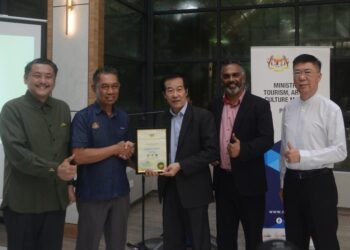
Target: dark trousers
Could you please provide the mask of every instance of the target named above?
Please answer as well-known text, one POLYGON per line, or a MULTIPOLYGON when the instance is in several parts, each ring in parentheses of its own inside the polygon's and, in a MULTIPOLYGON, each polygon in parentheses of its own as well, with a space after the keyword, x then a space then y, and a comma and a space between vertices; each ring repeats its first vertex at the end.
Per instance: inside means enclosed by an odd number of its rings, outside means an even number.
POLYGON ((237 242, 238 234, 239 222, 241 222, 245 236, 246 250, 256 250, 257 246, 262 242, 262 231, 264 222, 265 204, 265 194, 250 196, 246 196, 239 194, 235 186, 234 180, 230 172, 225 172, 222 170, 217 179, 215 194, 216 200, 217 239, 218 250, 237 250, 238 246, 237 242))
POLYGON ((164 250, 186 250, 186 242, 190 237, 193 250, 207 250, 211 249, 208 213, 208 205, 192 208, 184 208, 181 204, 176 187, 175 181, 168 183, 163 202, 163 219, 164 241, 164 250))
POLYGON ((63 235, 65 219, 65 211, 56 211, 37 214, 17 213, 8 208, 5 208, 3 213, 5 225, 7 233, 7 238, 8 250, 61 250, 62 248, 63 235))
POLYGON ((337 208, 338 197, 336 185, 332 171, 311 172, 311 175, 300 175, 295 171, 287 170, 284 182, 284 202, 285 218, 286 236, 287 240, 295 244, 302 250, 308 250, 310 237, 312 238, 316 250, 340 250, 336 233, 338 225, 337 208))
POLYGON ((77 208, 79 213, 78 230, 78 235, 76 245, 76 250, 95 250, 99 249, 100 240, 103 233, 104 235, 107 250, 124 250, 126 244, 128 215, 130 203, 129 193, 127 195, 104 201, 77 201, 77 208))

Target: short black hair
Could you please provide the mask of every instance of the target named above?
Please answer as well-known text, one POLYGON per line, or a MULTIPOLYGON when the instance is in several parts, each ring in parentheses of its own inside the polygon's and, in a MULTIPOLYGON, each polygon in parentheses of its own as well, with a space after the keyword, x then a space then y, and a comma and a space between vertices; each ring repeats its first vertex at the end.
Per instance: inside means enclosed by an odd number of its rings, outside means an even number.
POLYGON ((225 66, 233 64, 241 66, 240 67, 242 72, 245 74, 245 70, 242 65, 240 61, 238 60, 231 59, 227 59, 223 61, 222 60, 220 72, 222 72, 222 70, 225 66))
POLYGON ((32 69, 32 66, 35 64, 42 64, 49 65, 53 70, 55 74, 56 77, 58 72, 58 68, 57 66, 54 62, 49 59, 45 58, 37 58, 28 63, 27 64, 25 67, 24 77, 27 78, 29 74, 32 69))
POLYGON ((117 69, 113 67, 109 66, 105 66, 100 68, 99 68, 94 72, 93 77, 93 85, 92 83, 93 88, 95 88, 99 80, 101 74, 112 74, 116 76, 119 80, 119 73, 117 69))
POLYGON ((188 83, 186 78, 183 74, 179 73, 171 73, 173 74, 169 74, 163 77, 161 83, 161 88, 163 93, 165 93, 165 82, 169 80, 177 78, 181 78, 183 81, 184 86, 185 90, 188 90, 188 83))
POLYGON ((294 69, 295 65, 302 63, 311 63, 317 67, 319 71, 321 71, 321 67, 322 65, 320 60, 314 56, 309 54, 302 54, 298 56, 293 60, 293 67, 294 69))
POLYGON ((223 61, 222 60, 221 67, 232 64, 236 64, 242 67, 242 65, 240 61, 238 60, 231 59, 227 59, 223 61))

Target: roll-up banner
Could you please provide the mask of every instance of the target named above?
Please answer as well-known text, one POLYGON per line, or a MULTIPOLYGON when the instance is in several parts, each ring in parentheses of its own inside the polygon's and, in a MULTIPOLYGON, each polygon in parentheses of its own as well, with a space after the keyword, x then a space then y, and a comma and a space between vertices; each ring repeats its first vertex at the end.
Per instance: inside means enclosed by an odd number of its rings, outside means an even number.
POLYGON ((280 184, 279 164, 280 156, 282 111, 285 105, 291 100, 299 96, 298 92, 295 88, 293 82, 293 62, 294 58, 301 54, 311 54, 317 57, 322 63, 322 70, 321 68, 322 77, 318 89, 318 93, 326 97, 330 98, 330 47, 309 47, 300 46, 296 47, 251 47, 251 92, 256 95, 262 97, 270 102, 273 119, 274 129, 274 145, 269 151, 265 153, 265 162, 268 185, 268 191, 266 195, 266 200, 265 221, 263 234, 264 240, 279 238, 285 238, 283 206, 279 198, 280 184))

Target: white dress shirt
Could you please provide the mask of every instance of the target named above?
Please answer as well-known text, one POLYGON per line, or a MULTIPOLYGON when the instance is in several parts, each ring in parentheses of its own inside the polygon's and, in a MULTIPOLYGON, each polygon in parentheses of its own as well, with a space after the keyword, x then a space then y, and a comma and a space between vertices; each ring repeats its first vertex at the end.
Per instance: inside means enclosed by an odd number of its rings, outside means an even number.
POLYGON ((187 101, 186 103, 180 111, 176 114, 170 109, 170 113, 172 114, 171 125, 171 133, 170 152, 169 157, 170 155, 170 163, 174 163, 175 161, 178 143, 179 136, 182 124, 183 118, 185 114, 187 107, 187 101))
POLYGON ((287 168, 295 170, 308 170, 334 167, 334 163, 342 161, 346 158, 347 154, 345 131, 343 118, 341 110, 337 104, 318 94, 316 94, 304 102, 301 98, 296 98, 287 104, 284 109, 282 121, 281 152, 280 170, 281 184, 283 188, 283 180, 287 168), (288 142, 296 149, 300 151, 300 163, 286 163, 283 153, 288 149, 287 144, 288 142))

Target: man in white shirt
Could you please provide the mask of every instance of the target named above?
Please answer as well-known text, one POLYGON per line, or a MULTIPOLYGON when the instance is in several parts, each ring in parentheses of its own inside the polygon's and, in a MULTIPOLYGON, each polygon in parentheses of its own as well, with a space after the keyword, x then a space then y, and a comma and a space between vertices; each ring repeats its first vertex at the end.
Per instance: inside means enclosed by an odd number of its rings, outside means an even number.
POLYGON ((337 190, 332 170, 336 162, 343 161, 347 155, 344 123, 341 110, 334 102, 316 93, 321 76, 321 63, 315 56, 303 54, 296 57, 293 62, 294 85, 300 94, 300 98, 296 98, 287 104, 284 110, 282 124, 281 169, 281 184, 285 213, 286 238, 295 244, 302 250, 309 250, 309 241, 311 236, 316 250, 340 250, 336 233, 338 224, 337 213, 337 190))

